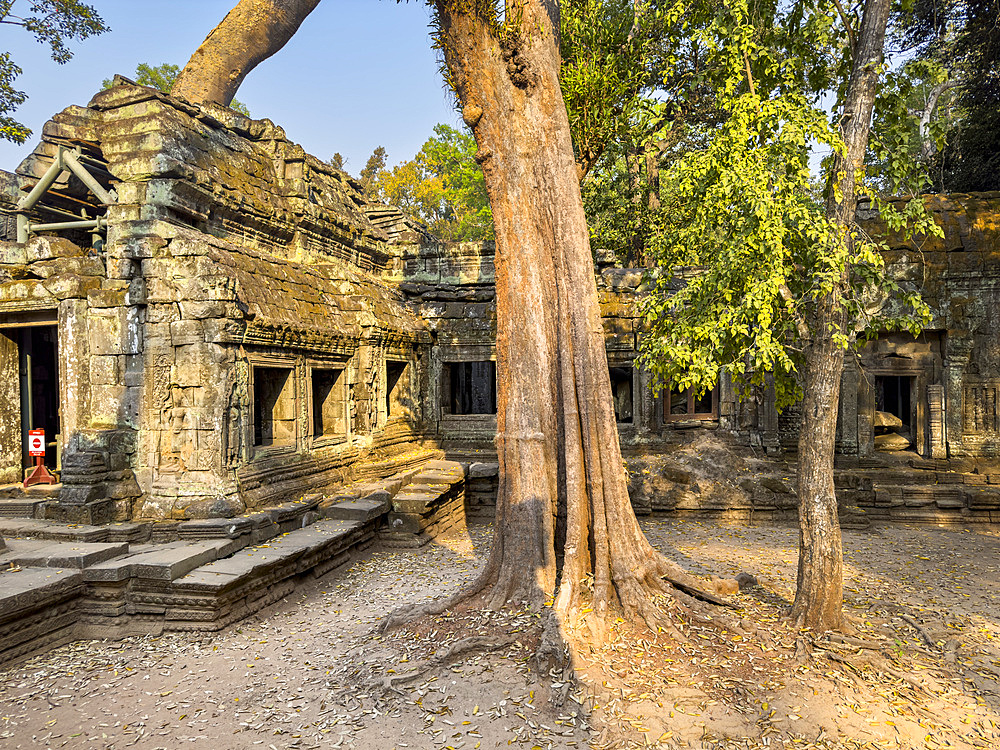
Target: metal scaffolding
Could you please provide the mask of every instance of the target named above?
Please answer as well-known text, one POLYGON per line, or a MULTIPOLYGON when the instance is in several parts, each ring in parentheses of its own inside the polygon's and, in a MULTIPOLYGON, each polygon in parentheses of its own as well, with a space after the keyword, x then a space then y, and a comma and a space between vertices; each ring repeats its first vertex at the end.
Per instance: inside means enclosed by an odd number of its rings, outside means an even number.
POLYGON ((98 199, 104 206, 116 203, 117 195, 112 191, 106 190, 87 169, 81 162, 82 154, 81 149, 70 150, 60 145, 57 154, 53 162, 28 194, 19 201, 16 208, 17 214, 17 242, 26 244, 31 234, 43 231, 58 231, 70 229, 91 229, 95 233, 108 226, 104 217, 88 218, 72 221, 32 224, 29 219, 29 213, 63 173, 69 172, 76 176, 98 199))

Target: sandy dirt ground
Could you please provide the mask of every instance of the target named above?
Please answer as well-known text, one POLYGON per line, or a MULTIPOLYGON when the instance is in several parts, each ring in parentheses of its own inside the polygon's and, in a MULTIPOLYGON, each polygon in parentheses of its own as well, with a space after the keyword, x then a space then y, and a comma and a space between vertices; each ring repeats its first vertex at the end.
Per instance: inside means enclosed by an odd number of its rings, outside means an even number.
POLYGON ((376 636, 372 626, 387 612, 453 591, 476 575, 489 545, 490 526, 472 526, 469 532, 413 552, 372 548, 348 567, 302 586, 296 594, 236 626, 216 634, 179 634, 71 644, 0 672, 0 748, 300 748, 584 748, 588 747, 807 748, 1000 748, 1000 537, 991 531, 896 527, 845 533, 846 608, 856 623, 856 633, 832 640, 790 631, 781 617, 794 588, 797 535, 795 528, 725 526, 657 517, 642 522, 653 544, 697 574, 730 576, 747 570, 761 582, 732 598, 748 634, 740 638, 688 625, 686 644, 624 627, 598 648, 576 658, 581 683, 560 673, 537 674, 532 657, 538 617, 531 612, 513 612, 462 622, 462 613, 444 616, 410 630, 376 636), (427 672, 415 668, 476 626, 499 646, 475 649, 427 672))

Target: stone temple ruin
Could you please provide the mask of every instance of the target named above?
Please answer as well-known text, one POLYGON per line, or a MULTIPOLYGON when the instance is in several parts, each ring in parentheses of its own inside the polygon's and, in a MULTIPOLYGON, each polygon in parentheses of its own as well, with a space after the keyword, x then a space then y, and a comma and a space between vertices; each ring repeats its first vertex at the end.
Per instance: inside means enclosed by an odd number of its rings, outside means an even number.
MULTIPOLYGON (((49 120, 33 153, 12 173, 0 173, 0 451, 0 533, 12 539, 0 562, 20 565, 26 573, 0 586, 0 655, 14 656, 80 634, 217 628, 286 594, 298 576, 325 572, 377 537, 390 544, 418 545, 471 516, 490 516, 496 493, 496 390, 493 249, 489 243, 442 243, 396 209, 369 202, 354 179, 291 144, 280 127, 218 107, 196 106, 117 78, 115 86, 49 120), (45 462, 59 483, 21 487, 33 463, 26 440, 32 429, 45 430, 45 462), (56 583, 28 582, 34 569, 71 571, 56 583)), ((893 520, 960 523, 1000 521, 1000 193, 927 198, 946 235, 915 247, 896 241, 888 259, 896 275, 920 286, 935 318, 922 335, 883 334, 849 364, 843 382, 836 475, 846 521, 893 520)), ((635 510, 710 513, 745 520, 794 517, 795 412, 778 413, 766 388, 741 399, 725 379, 713 393, 653 392, 647 375, 635 363, 643 273, 598 260, 597 274, 615 404, 635 510)), ((867 231, 886 234, 876 215, 869 215, 867 231)))

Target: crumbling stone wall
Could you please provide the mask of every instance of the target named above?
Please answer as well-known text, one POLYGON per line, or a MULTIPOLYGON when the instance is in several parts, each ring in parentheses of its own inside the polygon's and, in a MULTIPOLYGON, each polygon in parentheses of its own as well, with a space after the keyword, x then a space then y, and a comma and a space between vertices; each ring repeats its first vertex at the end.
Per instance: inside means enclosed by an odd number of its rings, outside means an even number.
POLYGON ((96 522, 135 517, 172 518, 226 516, 350 478, 353 465, 370 452, 384 458, 422 438, 428 332, 399 292, 377 276, 395 254, 388 234, 369 222, 358 186, 343 173, 306 154, 269 121, 254 121, 222 108, 193 107, 147 88, 124 84, 97 95, 87 108, 72 107, 46 124, 43 142, 17 171, 25 188, 44 172, 60 145, 87 142, 102 155, 119 199, 106 210, 107 236, 99 252, 59 240, 36 239, 26 246, 4 246, 9 279, 0 285, 0 309, 19 315, 32 308, 58 309, 64 443, 61 499, 52 515, 96 522), (286 376, 289 439, 279 446, 262 444, 253 379, 277 371, 286 376), (340 373, 346 416, 341 434, 313 435, 314 371, 340 373), (388 394, 385 370, 389 361, 409 365, 399 394, 388 394), (20 255, 46 249, 44 259, 20 255))

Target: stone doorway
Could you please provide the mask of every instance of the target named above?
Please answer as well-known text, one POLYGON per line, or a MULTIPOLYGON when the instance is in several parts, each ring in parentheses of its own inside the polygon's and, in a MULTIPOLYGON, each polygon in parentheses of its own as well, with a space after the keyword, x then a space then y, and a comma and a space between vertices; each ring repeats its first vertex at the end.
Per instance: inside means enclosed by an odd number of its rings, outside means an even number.
POLYGON ((44 429, 46 440, 46 465, 51 469, 59 469, 61 460, 60 396, 57 327, 54 321, 50 324, 0 326, 0 483, 21 482, 25 472, 34 462, 27 452, 27 432, 32 429, 44 429))
POLYGON ((876 434, 875 443, 877 449, 897 450, 908 447, 912 448, 917 439, 914 428, 916 421, 914 391, 916 377, 904 375, 876 375, 875 380, 875 405, 876 413, 874 423, 876 434), (909 444, 904 447, 903 442, 902 437, 909 444))

